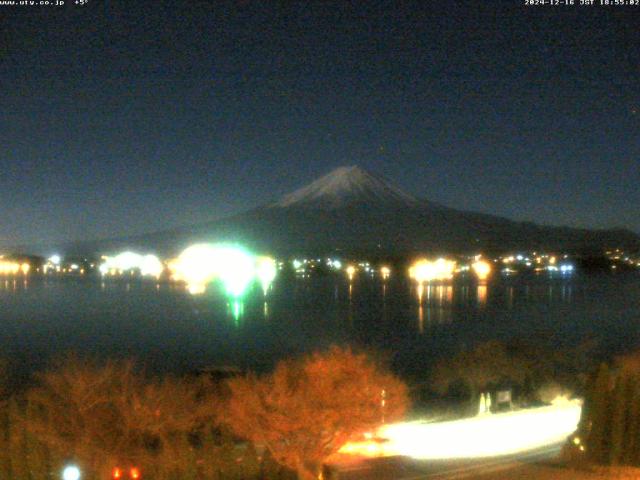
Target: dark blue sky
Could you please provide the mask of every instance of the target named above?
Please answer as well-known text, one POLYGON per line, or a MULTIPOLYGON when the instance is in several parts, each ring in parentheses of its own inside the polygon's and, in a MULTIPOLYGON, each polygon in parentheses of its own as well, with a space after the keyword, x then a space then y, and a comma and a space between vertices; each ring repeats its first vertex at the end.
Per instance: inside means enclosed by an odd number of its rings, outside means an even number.
POLYGON ((267 202, 341 165, 356 164, 390 178, 409 193, 451 206, 551 224, 597 227, 625 226, 640 233, 640 7, 525 7, 524 0, 399 2, 125 1, 90 0, 85 7, 0 7, 0 246, 126 235, 209 220, 267 202))

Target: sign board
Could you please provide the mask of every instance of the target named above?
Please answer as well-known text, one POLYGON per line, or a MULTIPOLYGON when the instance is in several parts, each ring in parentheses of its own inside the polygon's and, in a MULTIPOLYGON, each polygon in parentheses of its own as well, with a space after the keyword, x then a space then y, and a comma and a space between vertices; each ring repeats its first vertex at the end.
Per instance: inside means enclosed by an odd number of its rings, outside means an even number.
POLYGON ((511 390, 501 390, 503 391, 498 391, 496 394, 496 403, 511 403, 511 390))

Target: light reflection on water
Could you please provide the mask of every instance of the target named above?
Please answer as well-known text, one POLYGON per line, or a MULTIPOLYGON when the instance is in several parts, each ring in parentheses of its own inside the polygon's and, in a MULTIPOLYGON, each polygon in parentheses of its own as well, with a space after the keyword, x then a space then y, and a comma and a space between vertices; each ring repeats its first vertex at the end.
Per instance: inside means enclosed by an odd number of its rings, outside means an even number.
POLYGON ((50 356, 70 349, 95 355, 135 356, 146 361, 151 368, 181 370, 214 363, 232 363, 255 368, 265 368, 284 356, 327 346, 332 343, 345 343, 392 352, 394 364, 401 370, 416 372, 428 367, 434 358, 473 342, 496 338, 547 336, 558 344, 576 344, 588 336, 603 337, 607 345, 618 348, 640 341, 640 276, 619 276, 577 277, 571 279, 523 278, 498 279, 481 285, 470 281, 419 286, 398 276, 382 281, 361 276, 350 282, 345 278, 278 279, 265 295, 259 284, 242 299, 228 299, 212 289, 201 296, 191 297, 181 285, 152 282, 125 282, 84 279, 0 279, 0 346, 8 357, 15 356, 23 360, 27 368, 35 368, 50 356))
POLYGON ((487 285, 478 285, 477 288, 477 304, 481 306, 486 304, 487 302, 487 289, 488 289, 487 285))

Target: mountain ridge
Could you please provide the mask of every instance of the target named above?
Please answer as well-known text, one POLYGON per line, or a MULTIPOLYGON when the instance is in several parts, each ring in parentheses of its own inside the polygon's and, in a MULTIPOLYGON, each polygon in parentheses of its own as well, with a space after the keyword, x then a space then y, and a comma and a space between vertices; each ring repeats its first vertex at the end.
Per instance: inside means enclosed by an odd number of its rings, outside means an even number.
POLYGON ((332 252, 404 255, 429 251, 452 252, 504 251, 520 249, 581 250, 632 246, 640 249, 640 235, 625 229, 589 229, 542 225, 532 222, 513 221, 507 218, 483 213, 458 210, 407 194, 391 183, 356 166, 338 168, 277 200, 235 215, 188 227, 167 229, 143 235, 89 242, 78 242, 58 250, 63 251, 101 253, 126 248, 137 248, 172 255, 194 242, 224 241, 243 244, 247 247, 282 255, 332 252))

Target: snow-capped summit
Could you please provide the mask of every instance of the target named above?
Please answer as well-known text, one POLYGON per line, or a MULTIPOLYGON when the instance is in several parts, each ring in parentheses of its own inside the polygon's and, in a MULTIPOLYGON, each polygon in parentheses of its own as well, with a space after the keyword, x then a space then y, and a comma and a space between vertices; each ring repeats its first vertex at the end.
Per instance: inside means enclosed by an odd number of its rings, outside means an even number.
POLYGON ((357 166, 345 166, 336 169, 315 181, 283 197, 272 206, 283 207, 309 206, 324 208, 336 208, 354 204, 386 205, 390 206, 413 205, 417 203, 416 199, 398 188, 357 166))

